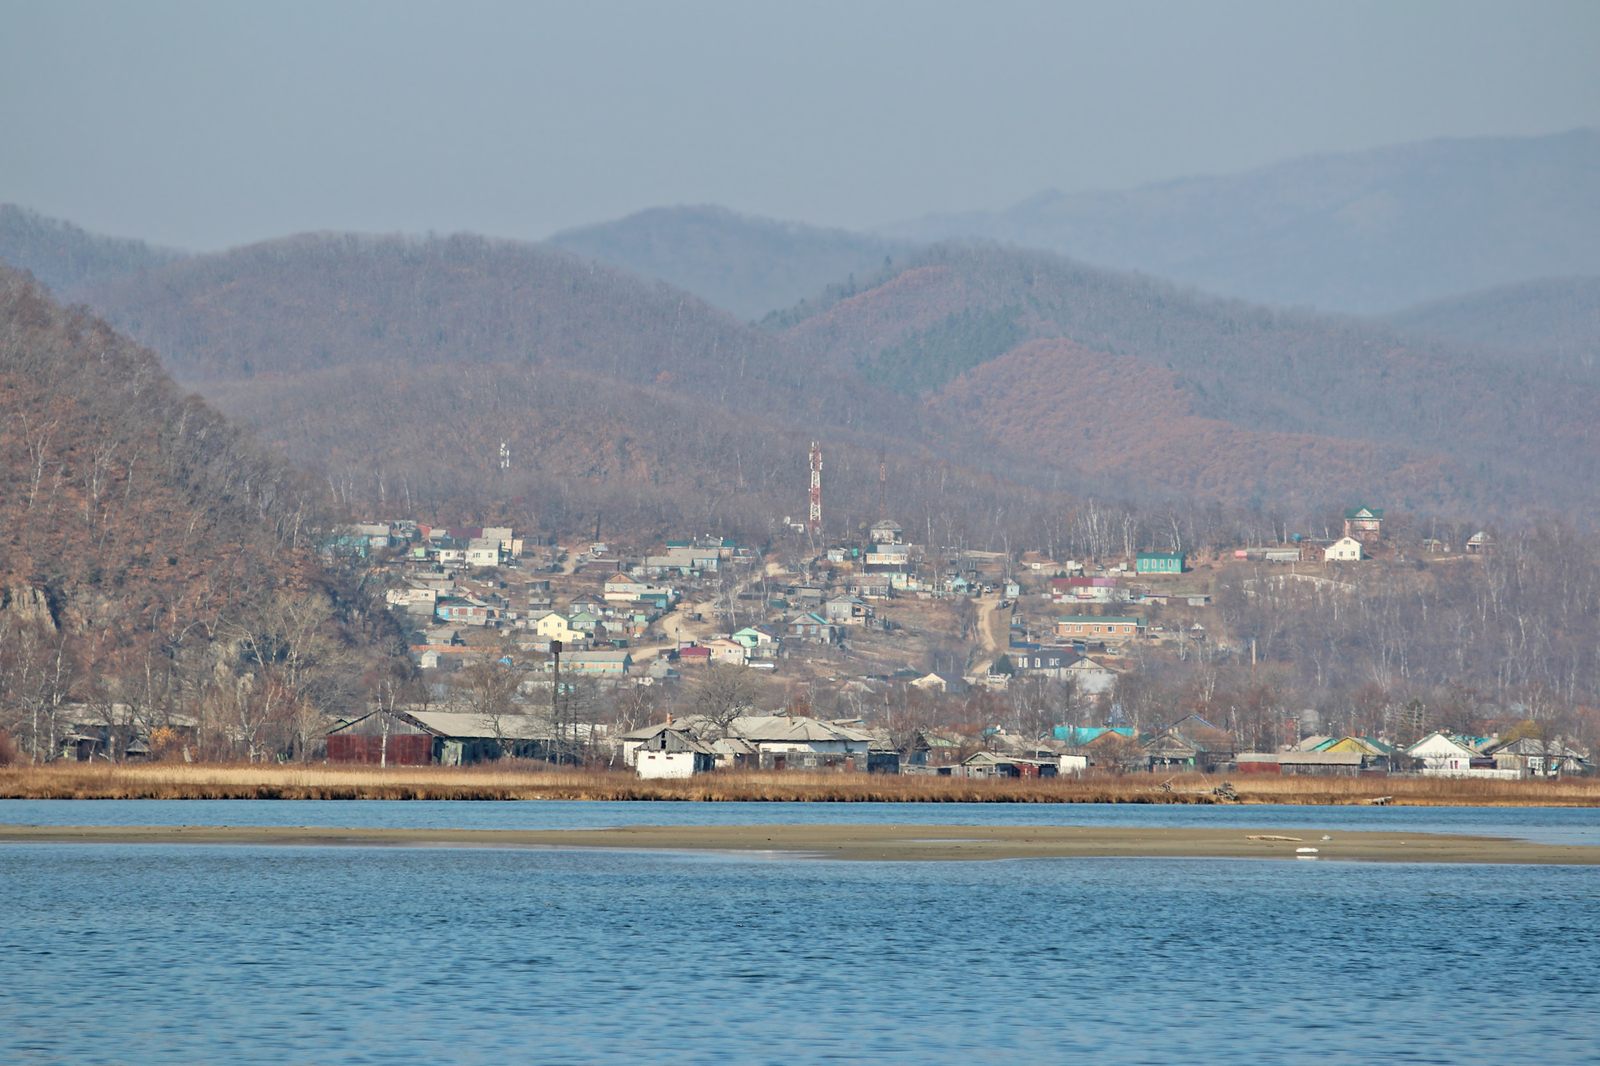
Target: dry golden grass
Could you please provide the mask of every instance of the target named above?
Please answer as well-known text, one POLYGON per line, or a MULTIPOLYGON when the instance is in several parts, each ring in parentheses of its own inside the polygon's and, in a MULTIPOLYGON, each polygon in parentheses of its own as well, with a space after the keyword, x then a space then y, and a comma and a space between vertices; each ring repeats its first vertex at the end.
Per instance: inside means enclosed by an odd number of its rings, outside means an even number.
MULTIPOLYGON (((1143 775, 1028 781, 849 774, 721 772, 684 780, 640 780, 628 771, 531 770, 528 764, 458 768, 251 764, 57 764, 0 768, 0 798, 62 799, 583 800, 838 802, 1155 803, 1206 804, 1222 802, 1211 792, 1223 779, 1195 774, 1166 779, 1143 775)), ((1396 805, 1541 806, 1600 806, 1600 779, 1519 782, 1397 778, 1361 778, 1240 775, 1230 778, 1242 803, 1361 804, 1386 796, 1396 805)))

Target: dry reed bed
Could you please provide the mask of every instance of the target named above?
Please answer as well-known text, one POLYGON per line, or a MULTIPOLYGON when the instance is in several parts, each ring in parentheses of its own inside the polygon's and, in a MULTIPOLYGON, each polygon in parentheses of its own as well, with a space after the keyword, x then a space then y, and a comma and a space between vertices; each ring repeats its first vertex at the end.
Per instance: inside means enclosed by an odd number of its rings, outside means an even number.
MULTIPOLYGON (((57 764, 0 768, 0 798, 25 799, 563 800, 663 801, 1137 803, 1209 804, 1223 802, 1210 792, 1223 779, 1192 774, 1165 780, 1139 775, 1036 781, 838 774, 721 772, 688 780, 641 780, 626 772, 533 770, 524 768, 348 767, 259 764, 155 764, 123 765, 57 764)), ((1247 776, 1231 778, 1241 803, 1361 805, 1386 796, 1397 806, 1600 806, 1600 781, 1585 779, 1510 782, 1446 779, 1247 776)))

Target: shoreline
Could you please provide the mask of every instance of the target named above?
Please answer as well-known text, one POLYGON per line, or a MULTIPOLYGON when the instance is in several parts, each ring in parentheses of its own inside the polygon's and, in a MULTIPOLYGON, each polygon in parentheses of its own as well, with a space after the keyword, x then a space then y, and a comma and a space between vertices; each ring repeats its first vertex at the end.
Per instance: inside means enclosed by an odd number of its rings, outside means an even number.
POLYGON ((173 827, 57 827, 0 825, 0 843, 153 844, 348 847, 457 847, 503 849, 645 850, 709 853, 788 853, 789 857, 865 861, 986 861, 1023 858, 1143 857, 1300 860, 1299 848, 1316 848, 1317 861, 1562 865, 1600 865, 1600 846, 1543 844, 1504 838, 1400 832, 1340 831, 1324 841, 1322 830, 1174 828, 1033 827, 941 825, 887 826, 808 825, 667 827, 637 826, 595 830, 356 829, 352 828, 192 826, 173 827))
POLYGON ((578 800, 625 802, 1123 803, 1197 805, 1363 805, 1381 802, 1395 806, 1600 807, 1600 778, 1494 781, 1450 778, 1281 777, 1265 775, 1112 775, 1032 780, 829 773, 720 771, 684 779, 639 779, 630 772, 555 768, 517 763, 465 768, 355 766, 331 764, 109 764, 57 763, 41 765, 0 767, 0 800, 448 800, 459 801, 578 800))

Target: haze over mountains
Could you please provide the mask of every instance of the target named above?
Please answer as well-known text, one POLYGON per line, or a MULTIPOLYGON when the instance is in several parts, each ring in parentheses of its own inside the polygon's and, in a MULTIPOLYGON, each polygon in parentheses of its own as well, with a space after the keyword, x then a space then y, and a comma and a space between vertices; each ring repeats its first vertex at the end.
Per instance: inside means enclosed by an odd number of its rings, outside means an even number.
POLYGON ((913 242, 741 215, 717 206, 654 208, 611 222, 560 232, 547 242, 591 259, 609 263, 693 292, 720 308, 749 321, 813 296, 829 285, 875 274, 889 257, 901 256, 916 246, 913 242))
POLYGON ((1183 179, 1125 191, 1040 194, 1007 210, 934 216, 884 226, 882 234, 914 242, 977 237, 1048 250, 1099 265, 1147 273, 1214 293, 1268 303, 1372 315, 1465 292, 1543 277, 1600 274, 1600 130, 1580 129, 1545 137, 1446 139, 1292 160, 1243 174, 1183 179))
MULTIPOLYGON (((852 525, 885 504, 999 529, 1024 512, 1061 511, 1080 496, 1286 509, 1305 516, 1360 498, 1421 512, 1503 516, 1537 510, 1591 516, 1596 462, 1595 283, 1585 279, 1526 280, 1367 323, 1198 295, 1162 281, 1000 244, 913 244, 696 208, 662 209, 556 236, 557 247, 468 236, 422 239, 314 233, 190 258, 8 209, 0 210, 0 253, 157 351, 171 372, 323 479, 353 507, 445 516, 520 507, 506 519, 554 533, 602 516, 647 528, 768 524, 801 510, 806 443, 826 442, 831 502, 852 525), (880 459, 895 472, 886 488, 877 483, 880 459)), ((1463 165, 1434 182, 1437 204, 1420 214, 1445 233, 1448 212, 1488 210, 1512 176, 1542 175, 1535 200, 1579 236, 1592 219, 1593 189, 1561 188, 1555 176, 1594 147, 1590 132, 1521 142, 1442 142, 1292 164, 1164 197, 1135 190, 1108 219, 1144 218, 1147 235, 1197 203, 1244 214, 1245 186, 1279 189, 1236 254, 1249 258, 1271 232, 1302 261, 1366 285, 1363 266, 1305 252, 1346 222, 1298 226, 1343 196, 1398 196, 1425 181, 1427 166, 1463 165)), ((1390 216, 1390 238, 1418 263, 1450 253, 1407 209, 1390 216)), ((1566 240, 1517 261, 1546 275, 1594 250, 1566 240)), ((1505 224, 1480 239, 1532 247, 1539 232, 1505 224)), ((1419 286, 1450 275, 1419 270, 1419 286)))

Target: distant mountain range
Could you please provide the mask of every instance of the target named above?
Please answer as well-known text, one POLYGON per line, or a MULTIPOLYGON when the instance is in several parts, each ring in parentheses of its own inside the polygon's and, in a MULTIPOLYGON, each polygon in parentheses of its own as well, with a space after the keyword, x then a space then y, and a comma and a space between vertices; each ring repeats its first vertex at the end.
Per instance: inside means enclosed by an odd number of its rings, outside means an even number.
MULTIPOLYGON (((667 208, 560 235, 556 246, 465 236, 423 239, 314 233, 198 257, 103 237, 14 208, 0 208, 0 254, 158 352, 167 369, 362 508, 418 515, 485 515, 515 499, 524 510, 500 518, 555 533, 602 514, 640 529, 759 528, 803 508, 804 456, 812 438, 827 446, 830 507, 852 525, 887 506, 969 528, 1045 521, 1089 494, 1153 505, 1276 507, 1306 514, 1360 499, 1410 511, 1487 518, 1537 512, 1597 516, 1600 282, 1590 277, 1523 280, 1405 307, 1379 321, 1279 310, 996 242, 915 243, 755 219, 714 208, 667 208)), ((1145 234, 1129 247, 1156 249, 1163 217, 1190 264, 1221 261, 1202 237, 1238 231, 1231 255, 1279 255, 1284 276, 1391 279, 1393 297, 1503 270, 1584 266, 1600 242, 1581 244, 1595 190, 1561 181, 1596 143, 1583 131, 1549 139, 1443 142, 1295 163, 1247 175, 1122 194, 1104 224, 1145 234), (1355 193, 1396 208, 1350 231, 1355 193), (1346 253, 1367 241, 1370 271, 1325 251, 1339 233, 1346 253), (1247 216, 1248 185, 1261 197, 1255 222, 1226 223, 1247 216), (1420 266, 1408 289, 1397 279, 1407 255, 1420 266), (1519 182, 1528 192, 1520 215, 1508 207, 1519 182)), ((1006 217, 1082 218, 1055 196, 1006 217)))
POLYGON ((1541 359, 1591 368, 1600 362, 1600 277, 1543 279, 1492 288, 1411 307, 1386 316, 1386 321, 1407 333, 1452 343, 1485 347, 1525 359, 1541 359))
POLYGON ((1071 193, 1044 192, 1008 210, 932 216, 884 226, 881 235, 916 242, 976 237, 1047 250, 1110 268, 1135 270, 1221 295, 1280 305, 1371 315, 1490 286, 1563 275, 1600 275, 1600 130, 1581 129, 1543 137, 1443 139, 1351 153, 1310 156, 1236 175, 1182 179, 1125 191, 1071 193))
POLYGON ((888 503, 902 514, 934 507, 966 514, 1064 508, 1077 495, 1285 508, 1303 514, 1356 498, 1432 513, 1503 515, 1533 508, 1587 514, 1596 468, 1596 374, 1577 365, 1519 358, 1481 346, 1411 338, 1393 327, 1194 296, 1163 282, 1081 265, 1046 252, 959 245, 933 245, 767 319, 764 329, 741 323, 684 292, 544 246, 466 236, 424 240, 317 233, 179 261, 83 291, 80 298, 157 352, 176 375, 331 484, 345 502, 421 513, 482 512, 513 498, 539 502, 509 519, 555 532, 593 511, 642 528, 759 524, 801 510, 806 442, 825 441, 832 499, 846 516, 871 517, 879 456, 896 471, 888 503))
POLYGON ((814 296, 827 286, 878 273, 889 259, 906 254, 915 246, 909 242, 872 235, 740 215, 717 206, 654 208, 612 222, 565 231, 551 237, 547 243, 684 289, 747 321, 814 296))

